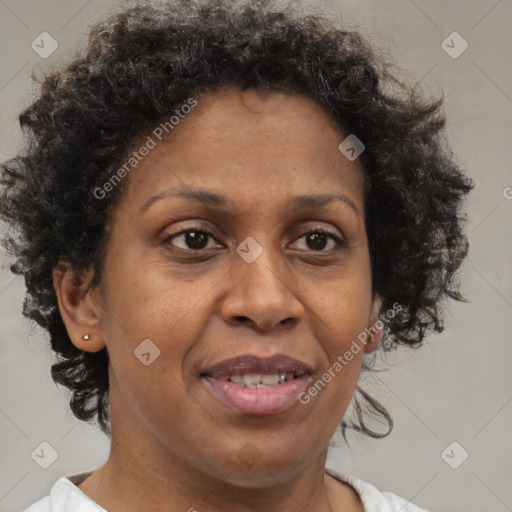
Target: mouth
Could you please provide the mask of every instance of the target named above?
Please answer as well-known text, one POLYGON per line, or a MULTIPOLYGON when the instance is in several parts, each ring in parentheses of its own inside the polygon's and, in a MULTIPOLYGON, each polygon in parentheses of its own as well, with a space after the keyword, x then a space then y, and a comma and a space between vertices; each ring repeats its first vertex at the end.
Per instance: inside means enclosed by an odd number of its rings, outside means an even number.
POLYGON ((235 374, 218 377, 218 380, 233 383, 240 387, 252 389, 265 389, 271 387, 279 386, 302 376, 292 372, 280 372, 282 373, 264 374, 259 374, 249 373, 241 375, 235 374))
POLYGON ((299 394, 304 390, 311 376, 312 371, 310 366, 287 356, 279 355, 264 359, 251 355, 229 359, 218 364, 201 373, 201 377, 209 391, 216 399, 229 408, 245 414, 277 414, 287 409, 295 403, 299 394))

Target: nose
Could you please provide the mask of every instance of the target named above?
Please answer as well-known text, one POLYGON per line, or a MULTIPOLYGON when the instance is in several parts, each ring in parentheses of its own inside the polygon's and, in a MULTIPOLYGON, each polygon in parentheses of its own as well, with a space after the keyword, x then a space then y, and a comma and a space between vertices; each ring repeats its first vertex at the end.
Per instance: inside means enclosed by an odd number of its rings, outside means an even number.
POLYGON ((264 249, 261 255, 253 263, 248 263, 237 255, 234 256, 234 262, 231 271, 230 287, 221 306, 221 314, 225 322, 231 325, 238 325, 245 324, 259 331, 271 331, 286 325, 290 327, 298 322, 303 318, 305 309, 303 304, 296 295, 298 284, 292 275, 285 259, 272 251, 264 249))

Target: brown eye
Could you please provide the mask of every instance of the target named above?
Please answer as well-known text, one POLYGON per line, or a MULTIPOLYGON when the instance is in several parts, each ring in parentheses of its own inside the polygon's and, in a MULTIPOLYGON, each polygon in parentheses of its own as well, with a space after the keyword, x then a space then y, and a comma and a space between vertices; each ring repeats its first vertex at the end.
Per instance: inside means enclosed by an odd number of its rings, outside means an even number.
POLYGON ((324 233, 312 232, 305 235, 307 244, 310 249, 315 250, 323 250, 326 246, 329 239, 328 235, 324 233))
POLYGON ((322 227, 316 227, 318 228, 311 229, 303 234, 298 240, 305 240, 306 250, 317 252, 329 252, 332 250, 337 250, 346 247, 346 242, 339 237, 322 227), (329 242, 331 243, 329 248, 329 242))
POLYGON ((211 234, 203 230, 193 229, 188 229, 172 235, 165 239, 164 243, 178 247, 182 249, 196 251, 204 249, 208 246, 209 239, 213 238, 211 234), (180 240, 182 245, 171 243, 175 240, 180 240))

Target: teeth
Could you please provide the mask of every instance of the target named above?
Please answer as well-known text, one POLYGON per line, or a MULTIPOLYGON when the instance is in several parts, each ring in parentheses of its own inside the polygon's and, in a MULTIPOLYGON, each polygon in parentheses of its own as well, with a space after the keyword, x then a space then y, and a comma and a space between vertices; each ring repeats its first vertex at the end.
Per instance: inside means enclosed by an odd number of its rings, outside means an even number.
POLYGON ((279 375, 275 374, 271 374, 273 375, 262 375, 261 378, 261 383, 267 385, 274 385, 272 386, 278 385, 279 379, 279 375))
POLYGON ((250 388, 256 388, 257 384, 259 384, 261 380, 261 375, 252 374, 248 374, 243 376, 243 381, 245 385, 245 387, 250 388))
POLYGON ((259 374, 234 375, 221 377, 221 380, 227 381, 228 380, 242 387, 253 389, 263 389, 268 387, 281 385, 288 381, 293 380, 295 376, 293 372, 283 373, 279 374, 267 374, 263 375, 259 374))

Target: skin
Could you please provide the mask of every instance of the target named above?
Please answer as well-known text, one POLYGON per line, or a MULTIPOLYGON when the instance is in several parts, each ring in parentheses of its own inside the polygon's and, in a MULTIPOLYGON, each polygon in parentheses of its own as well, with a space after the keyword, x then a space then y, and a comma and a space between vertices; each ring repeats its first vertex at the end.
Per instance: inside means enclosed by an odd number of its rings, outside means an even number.
POLYGON ((86 289, 92 274, 76 275, 71 268, 53 274, 60 310, 72 342, 82 350, 98 351, 106 346, 109 354, 112 442, 109 460, 78 487, 110 512, 152 510, 243 511, 364 510, 353 488, 323 474, 329 442, 353 395, 361 367, 363 353, 373 351, 380 340, 380 331, 306 406, 296 402, 282 414, 247 416, 227 407, 214 398, 200 377, 201 370, 225 359, 244 354, 284 354, 312 365, 312 384, 341 356, 364 329, 375 325, 380 301, 372 291, 369 252, 364 222, 363 177, 360 160, 348 161, 337 148, 346 136, 315 101, 298 95, 239 90, 229 87, 198 96, 198 106, 173 130, 171 138, 155 146, 126 179, 125 190, 110 220, 110 230, 101 283, 95 289, 86 289), (229 206, 219 208, 167 194, 140 212, 149 199, 162 192, 184 188, 207 189, 226 196, 229 206), (342 193, 348 201, 333 201, 326 206, 289 213, 288 206, 295 195, 342 193), (193 250, 183 236, 169 237, 185 229, 204 230, 211 234, 205 249, 193 250), (264 250, 256 260, 248 264, 234 250, 250 235, 264 250), (160 349, 160 355, 147 367, 134 354, 135 348, 148 338, 160 349), (319 251, 304 235, 321 226, 347 243, 340 248, 328 236, 319 251))

